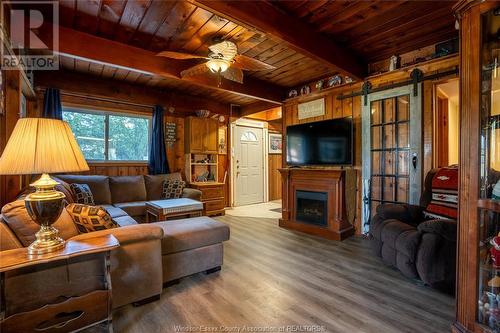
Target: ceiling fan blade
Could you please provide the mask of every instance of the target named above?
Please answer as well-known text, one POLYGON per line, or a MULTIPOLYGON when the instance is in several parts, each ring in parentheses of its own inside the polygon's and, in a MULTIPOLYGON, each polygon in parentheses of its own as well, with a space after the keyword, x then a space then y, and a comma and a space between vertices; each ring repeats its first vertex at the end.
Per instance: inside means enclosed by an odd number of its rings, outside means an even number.
POLYGON ((259 60, 242 55, 236 55, 234 59, 234 63, 233 66, 242 69, 252 71, 268 70, 275 69, 275 67, 271 65, 269 65, 259 60))
POLYGON ((242 84, 243 82, 243 75, 244 75, 242 70, 238 68, 232 67, 230 67, 225 71, 220 74, 225 78, 242 84))
POLYGON ((203 74, 209 71, 209 69, 206 65, 205 63, 202 63, 189 68, 185 70, 180 73, 182 78, 183 77, 194 76, 203 74))
POLYGON ((158 53, 157 56, 161 56, 169 58, 182 60, 191 59, 207 59, 206 57, 193 54, 179 52, 169 51, 165 51, 158 53))
POLYGON ((214 53, 222 55, 224 59, 230 61, 236 56, 237 52, 237 45, 230 41, 223 41, 216 44, 209 46, 209 50, 214 53))

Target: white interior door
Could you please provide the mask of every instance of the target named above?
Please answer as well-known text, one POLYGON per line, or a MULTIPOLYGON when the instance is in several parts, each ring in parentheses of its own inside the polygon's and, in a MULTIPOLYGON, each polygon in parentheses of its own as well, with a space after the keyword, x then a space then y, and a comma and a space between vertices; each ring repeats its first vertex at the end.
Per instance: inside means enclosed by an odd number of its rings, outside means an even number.
POLYGON ((235 206, 247 205, 251 204, 264 202, 264 137, 262 128, 249 127, 237 125, 235 133, 235 164, 235 191, 234 196, 235 202, 235 206))

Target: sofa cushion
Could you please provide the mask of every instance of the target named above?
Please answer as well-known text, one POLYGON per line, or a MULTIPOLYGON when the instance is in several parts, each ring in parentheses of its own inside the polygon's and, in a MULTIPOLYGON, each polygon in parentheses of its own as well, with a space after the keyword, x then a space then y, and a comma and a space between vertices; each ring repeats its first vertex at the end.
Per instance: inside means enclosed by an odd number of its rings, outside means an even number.
POLYGON ((70 185, 71 190, 75 193, 75 202, 80 204, 91 205, 95 205, 93 195, 88 185, 86 184, 80 184, 74 183, 70 185))
POLYGON ((113 221, 121 227, 125 226, 138 224, 136 220, 130 216, 123 210, 119 208, 112 205, 101 205, 101 207, 105 209, 108 214, 112 217, 113 221))
POLYGON ((147 200, 146 195, 146 189, 144 180, 144 176, 117 176, 115 177, 110 177, 110 186, 112 202, 115 203, 130 202, 139 201, 143 201, 147 200))
POLYGON ((113 218, 124 216, 128 216, 128 214, 126 212, 119 208, 112 205, 100 205, 102 208, 106 210, 109 215, 113 218))
POLYGON ((162 194, 163 184, 165 180, 182 180, 182 177, 180 173, 170 173, 172 174, 149 175, 145 175, 144 178, 147 194, 147 200, 159 200, 162 198, 162 194))
POLYGON ((80 233, 85 233, 102 230, 109 229, 117 228, 118 226, 111 217, 102 207, 98 206, 92 206, 75 203, 67 206, 67 211, 72 218, 74 222, 80 233))
MULTIPOLYGON (((5 222, 20 241, 23 246, 28 246, 36 239, 35 235, 41 227, 33 221, 26 210, 24 200, 16 200, 16 201, 6 204, 2 209, 1 213, 5 222)), ((59 232, 59 236, 66 240, 78 234, 78 231, 72 221, 71 217, 64 208, 61 215, 58 219, 52 226, 56 228, 59 232)))
POLYGON ((115 203, 114 206, 119 208, 126 212, 129 215, 134 217, 137 216, 142 216, 146 214, 146 201, 134 201, 136 202, 131 202, 115 203))
POLYGON ((165 180, 163 184, 162 197, 162 199, 177 199, 182 197, 183 193, 183 189, 184 189, 186 184, 184 181, 174 180, 165 180))
POLYGON ((162 242, 162 253, 163 255, 202 247, 220 243, 229 239, 230 230, 226 224, 222 223, 208 217, 198 217, 196 218, 182 219, 153 223, 157 225, 161 226, 164 232, 164 236, 162 242))
POLYGON ((418 231, 414 229, 410 229, 405 231, 400 234, 396 241, 395 247, 398 252, 403 254, 410 259, 410 261, 414 263, 418 252, 420 243, 421 235, 418 231))
POLYGON ((9 227, 5 222, 1 214, 0 216, 0 251, 2 251, 19 248, 23 247, 19 240, 9 227))
POLYGON ((126 216, 113 217, 113 221, 120 227, 121 227, 133 225, 139 224, 138 223, 135 219, 128 215, 124 215, 126 216))
POLYGON ((58 178, 68 183, 87 184, 92 192, 94 199, 96 205, 108 204, 112 204, 111 193, 109 183, 109 177, 105 176, 97 175, 57 175, 57 179, 58 178))

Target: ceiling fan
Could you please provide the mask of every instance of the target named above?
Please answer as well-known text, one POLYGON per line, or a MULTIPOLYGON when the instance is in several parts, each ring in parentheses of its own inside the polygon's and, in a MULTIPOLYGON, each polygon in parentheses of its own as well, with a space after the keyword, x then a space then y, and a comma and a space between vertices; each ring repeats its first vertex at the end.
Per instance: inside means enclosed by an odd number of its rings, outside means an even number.
POLYGON ((267 70, 274 69, 275 67, 253 58, 238 54, 237 45, 231 41, 218 39, 213 44, 208 47, 210 51, 207 56, 180 52, 168 51, 162 51, 156 55, 179 60, 196 59, 205 59, 207 61, 191 67, 181 72, 181 77, 186 77, 206 74, 211 72, 218 74, 219 86, 221 82, 221 77, 243 84, 243 70, 254 71, 267 70))

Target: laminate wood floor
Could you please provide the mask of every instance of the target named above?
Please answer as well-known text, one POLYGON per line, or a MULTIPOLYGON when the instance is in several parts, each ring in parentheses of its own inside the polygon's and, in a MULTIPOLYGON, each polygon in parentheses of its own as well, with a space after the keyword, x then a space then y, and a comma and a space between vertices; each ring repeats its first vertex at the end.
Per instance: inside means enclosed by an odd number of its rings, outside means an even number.
POLYGON ((114 332, 178 332, 181 326, 185 331, 198 332, 216 331, 238 332, 408 332, 415 333, 450 332, 450 325, 454 318, 454 298, 423 286, 416 281, 406 279, 397 271, 387 267, 370 253, 368 241, 353 237, 343 242, 329 241, 279 228, 277 219, 233 216, 217 217, 231 227, 231 240, 225 243, 224 264, 221 272, 209 275, 199 274, 185 279, 178 285, 165 289, 160 300, 140 307, 126 306, 114 312, 114 332))

